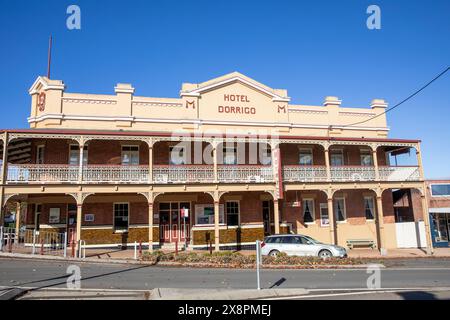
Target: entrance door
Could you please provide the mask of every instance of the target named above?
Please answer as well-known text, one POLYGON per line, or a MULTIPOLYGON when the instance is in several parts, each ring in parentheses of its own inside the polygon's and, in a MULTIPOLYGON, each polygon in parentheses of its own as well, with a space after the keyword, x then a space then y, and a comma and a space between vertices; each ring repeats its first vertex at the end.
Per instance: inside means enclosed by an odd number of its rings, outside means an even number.
POLYGON ((77 214, 77 205, 73 204, 68 204, 67 225, 68 235, 67 240, 69 244, 71 243, 75 243, 76 239, 76 234, 77 214))
POLYGON ((270 205, 270 201, 262 201, 262 211, 263 215, 264 231, 265 235, 267 235, 271 234, 271 223, 270 212, 271 214, 270 205))
POLYGON ((190 206, 190 202, 165 202, 159 204, 160 232, 160 242, 182 242, 189 239, 190 229, 189 218, 184 219, 181 215, 181 209, 188 209, 189 215, 191 214, 190 206))
POLYGON ((434 245, 438 247, 445 247, 450 245, 450 213, 431 213, 432 223, 432 230, 434 241, 434 245))

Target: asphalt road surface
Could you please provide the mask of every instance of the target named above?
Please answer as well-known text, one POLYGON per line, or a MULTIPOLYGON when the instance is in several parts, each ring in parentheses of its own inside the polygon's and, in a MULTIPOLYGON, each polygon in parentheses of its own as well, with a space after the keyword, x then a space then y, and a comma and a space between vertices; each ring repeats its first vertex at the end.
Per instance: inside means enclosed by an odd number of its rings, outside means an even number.
MULTIPOLYGON (((75 263, 80 267, 81 275, 81 287, 95 289, 112 289, 145 290, 156 288, 205 288, 250 289, 256 286, 256 270, 232 269, 216 269, 156 267, 140 265, 128 265, 85 263, 75 263)), ((261 284, 263 288, 277 288, 336 289, 344 289, 367 288, 367 280, 370 275, 364 270, 344 270, 261 270, 261 284)), ((450 287, 450 259, 421 259, 404 261, 398 260, 390 267, 381 270, 381 288, 421 288, 450 287)), ((0 258, 0 286, 41 288, 66 287, 68 276, 67 269, 70 264, 65 262, 0 258)))

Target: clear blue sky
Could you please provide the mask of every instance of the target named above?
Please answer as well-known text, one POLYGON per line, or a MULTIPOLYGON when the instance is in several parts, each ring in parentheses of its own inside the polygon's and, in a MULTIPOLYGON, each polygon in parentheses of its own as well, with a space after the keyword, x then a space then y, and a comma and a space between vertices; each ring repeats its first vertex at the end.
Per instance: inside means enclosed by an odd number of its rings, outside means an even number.
MULTIPOLYGON (((0 0, 0 34, 2 42, 0 53, 1 78, 0 128, 26 128, 30 109, 30 98, 26 92, 37 76, 46 74, 47 46, 49 33, 54 35, 52 78, 64 80, 70 92, 112 93, 114 85, 120 81, 134 84, 137 95, 177 97, 182 82, 200 82, 233 71, 239 71, 274 88, 286 88, 294 104, 321 104, 326 95, 335 95, 341 98, 345 107, 368 107, 372 98, 384 98, 392 105, 407 96, 450 64, 450 0, 419 1, 403 0, 378 1, 352 0, 328 1, 245 1, 241 0, 193 1, 62 1, 0 0), (382 30, 368 30, 366 26, 366 8, 371 4, 380 5, 382 15, 382 30), (66 27, 66 9, 72 3, 81 7, 82 21, 81 30, 70 31, 66 27)), ((427 178, 450 177, 450 74, 448 74, 419 96, 388 115, 391 138, 418 138, 423 140, 424 165, 427 178)))

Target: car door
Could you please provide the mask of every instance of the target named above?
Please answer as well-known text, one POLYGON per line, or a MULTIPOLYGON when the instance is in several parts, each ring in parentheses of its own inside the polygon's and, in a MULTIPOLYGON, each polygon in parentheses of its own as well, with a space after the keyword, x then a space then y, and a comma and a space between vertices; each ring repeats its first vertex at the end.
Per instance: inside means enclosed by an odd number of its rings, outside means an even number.
POLYGON ((307 245, 303 243, 302 238, 299 236, 291 236, 289 240, 289 244, 286 244, 287 247, 289 247, 289 255, 296 256, 305 256, 307 252, 307 245))
POLYGON ((295 244, 293 241, 294 236, 284 236, 280 238, 282 239, 281 244, 282 250, 280 250, 288 255, 292 255, 295 254, 295 244))
POLYGON ((301 236, 299 236, 300 238, 303 255, 308 256, 316 256, 317 254, 317 252, 318 246, 305 237, 301 236))

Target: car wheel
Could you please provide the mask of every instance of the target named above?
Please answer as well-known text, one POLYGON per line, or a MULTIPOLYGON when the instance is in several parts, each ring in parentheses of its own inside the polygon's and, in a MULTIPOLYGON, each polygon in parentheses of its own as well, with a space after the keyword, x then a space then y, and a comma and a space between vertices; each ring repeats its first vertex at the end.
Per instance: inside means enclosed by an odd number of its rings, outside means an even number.
POLYGON ((279 253, 281 253, 277 250, 273 250, 269 252, 269 256, 274 257, 278 256, 279 253))
POLYGON ((320 251, 318 256, 323 259, 331 258, 333 256, 331 252, 328 250, 322 250, 320 251))

